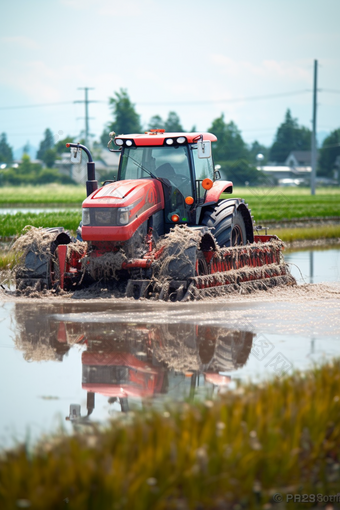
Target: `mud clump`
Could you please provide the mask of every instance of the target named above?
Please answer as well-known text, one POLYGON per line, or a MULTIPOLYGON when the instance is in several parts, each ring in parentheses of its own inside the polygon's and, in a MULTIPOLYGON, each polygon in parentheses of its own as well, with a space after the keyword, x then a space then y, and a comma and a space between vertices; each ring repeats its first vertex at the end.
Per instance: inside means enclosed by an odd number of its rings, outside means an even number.
POLYGON ((26 226, 23 233, 13 244, 11 248, 14 252, 21 254, 24 258, 30 250, 35 253, 51 253, 51 245, 55 238, 55 234, 41 227, 26 226))
POLYGON ((117 252, 108 252, 98 257, 89 255, 84 257, 81 261, 82 267, 82 271, 85 272, 86 271, 95 281, 100 279, 106 281, 112 278, 116 280, 118 279, 117 271, 121 270, 123 262, 127 261, 127 257, 123 251, 119 251, 117 252))

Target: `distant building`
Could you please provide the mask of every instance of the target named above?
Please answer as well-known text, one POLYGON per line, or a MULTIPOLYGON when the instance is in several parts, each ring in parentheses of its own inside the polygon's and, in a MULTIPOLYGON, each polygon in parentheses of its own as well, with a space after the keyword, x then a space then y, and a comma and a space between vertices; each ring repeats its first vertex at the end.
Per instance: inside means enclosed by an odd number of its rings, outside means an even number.
POLYGON ((286 165, 293 168, 302 167, 311 167, 311 155, 312 155, 311 151, 292 151, 289 155, 284 163, 286 165))
POLYGON ((274 163, 269 165, 256 167, 260 170, 262 170, 268 179, 268 184, 274 185, 291 186, 295 186, 303 184, 308 185, 310 184, 311 169, 311 151, 292 151, 285 161, 283 165, 278 165, 274 163))

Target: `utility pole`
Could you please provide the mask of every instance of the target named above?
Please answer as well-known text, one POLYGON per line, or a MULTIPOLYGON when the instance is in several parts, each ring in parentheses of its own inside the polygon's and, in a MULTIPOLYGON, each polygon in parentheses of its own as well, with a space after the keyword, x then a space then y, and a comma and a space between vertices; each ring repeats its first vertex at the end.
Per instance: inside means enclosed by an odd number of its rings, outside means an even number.
POLYGON ((317 155, 316 136, 317 100, 317 73, 318 61, 314 59, 314 77, 313 100, 313 118, 312 141, 311 146, 312 150, 311 157, 311 195, 315 195, 316 183, 316 177, 317 155))
POLYGON ((76 103, 84 103, 85 105, 85 146, 89 146, 89 119, 88 107, 89 103, 94 103, 98 101, 90 101, 88 98, 88 91, 90 90, 94 90, 94 88, 86 87, 81 87, 77 89, 80 90, 84 90, 85 92, 85 99, 83 100, 78 100, 73 102, 76 103))

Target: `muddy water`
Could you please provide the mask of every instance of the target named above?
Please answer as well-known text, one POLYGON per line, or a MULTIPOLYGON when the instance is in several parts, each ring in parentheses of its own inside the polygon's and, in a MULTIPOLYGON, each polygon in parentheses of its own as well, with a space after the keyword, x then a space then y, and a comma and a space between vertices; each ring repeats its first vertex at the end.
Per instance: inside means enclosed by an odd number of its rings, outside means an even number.
MULTIPOLYGON (((34 439, 63 425, 67 430, 103 421, 120 413, 150 405, 162 407, 174 401, 197 398, 212 398, 219 393, 234 388, 238 380, 257 380, 275 375, 280 377, 296 368, 304 369, 319 361, 340 355, 340 250, 326 250, 323 257, 314 251, 313 279, 319 278, 332 283, 324 284, 301 284, 294 288, 275 288, 267 292, 260 291, 251 295, 238 295, 192 303, 166 303, 128 300, 22 299, 10 299, 4 295, 0 308, 0 373, 2 388, 0 395, 0 446, 9 446, 16 440, 34 439)), ((298 260, 305 279, 310 277, 309 252, 300 252, 287 257, 291 263, 298 260)))

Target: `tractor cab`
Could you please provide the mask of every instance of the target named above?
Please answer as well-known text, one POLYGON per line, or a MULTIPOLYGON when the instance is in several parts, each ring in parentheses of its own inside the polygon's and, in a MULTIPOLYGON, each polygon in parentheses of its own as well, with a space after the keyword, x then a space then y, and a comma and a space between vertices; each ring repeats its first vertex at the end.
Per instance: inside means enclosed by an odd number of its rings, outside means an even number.
POLYGON ((164 133, 164 130, 153 130, 141 135, 122 135, 114 138, 114 143, 121 149, 121 155, 118 173, 118 181, 123 180, 153 178, 161 181, 163 186, 165 205, 165 223, 173 224, 175 217, 178 223, 195 223, 195 219, 192 204, 199 204, 203 199, 205 189, 202 188, 202 182, 206 181, 211 188, 215 178, 211 148, 211 142, 216 140, 215 136, 209 133, 203 135, 195 133, 164 133))

